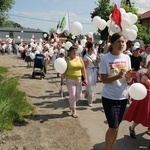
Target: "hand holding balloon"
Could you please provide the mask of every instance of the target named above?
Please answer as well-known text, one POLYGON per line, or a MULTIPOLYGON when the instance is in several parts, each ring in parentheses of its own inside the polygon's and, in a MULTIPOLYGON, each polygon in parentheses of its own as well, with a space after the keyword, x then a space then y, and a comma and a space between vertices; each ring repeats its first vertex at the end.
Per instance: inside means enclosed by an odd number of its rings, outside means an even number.
POLYGON ((133 70, 129 70, 127 71, 125 76, 127 77, 125 78, 133 78, 137 76, 137 72, 133 70))

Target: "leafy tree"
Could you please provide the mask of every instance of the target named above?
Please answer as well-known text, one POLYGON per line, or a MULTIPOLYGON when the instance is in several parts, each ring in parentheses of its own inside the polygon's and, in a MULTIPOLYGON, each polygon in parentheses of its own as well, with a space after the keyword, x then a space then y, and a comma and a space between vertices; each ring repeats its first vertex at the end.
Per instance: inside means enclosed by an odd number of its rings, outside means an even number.
POLYGON ((5 22, 8 18, 8 17, 7 13, 9 9, 11 9, 15 2, 13 1, 15 0, 0 0, 0 27, 3 27, 5 23, 5 22))
POLYGON ((3 25, 5 27, 10 27, 19 28, 23 28, 21 25, 15 22, 8 20, 6 20, 3 25))
MULTIPOLYGON (((96 6, 97 6, 91 14, 91 16, 92 20, 95 16, 99 16, 103 19, 107 21, 108 19, 109 21, 109 16, 111 13, 113 7, 110 5, 110 0, 98 0, 97 4, 95 1, 96 6)), ((101 33, 101 39, 106 40, 107 40, 108 34, 108 29, 107 27, 102 31, 98 30, 99 33, 101 33)))
MULTIPOLYGON (((95 16, 99 16, 103 19, 107 21, 108 19, 109 21, 109 16, 111 13, 113 9, 113 6, 110 5, 110 0, 98 0, 97 4, 95 1, 96 6, 97 6, 91 14, 91 16, 92 20, 95 16)), ((139 20, 136 23, 137 28, 138 26, 138 38, 143 39, 145 43, 146 44, 150 43, 150 35, 148 35, 148 29, 140 24, 140 21, 139 20)), ((125 12, 130 12, 137 15, 138 17, 139 19, 140 17, 141 15, 139 14, 137 9, 134 7, 134 3, 130 4, 132 3, 127 3, 127 0, 122 0, 121 3, 121 8, 123 8, 127 11, 125 12)), ((107 40, 108 38, 108 29, 107 27, 102 31, 99 30, 97 31, 101 33, 101 39, 103 40, 107 40)))

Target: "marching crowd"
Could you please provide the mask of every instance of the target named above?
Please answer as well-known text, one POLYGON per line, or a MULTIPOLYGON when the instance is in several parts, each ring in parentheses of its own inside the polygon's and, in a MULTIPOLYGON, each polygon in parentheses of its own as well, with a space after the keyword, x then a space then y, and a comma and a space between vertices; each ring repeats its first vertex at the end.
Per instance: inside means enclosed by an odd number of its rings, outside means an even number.
POLYGON ((84 48, 79 50, 79 46, 80 42, 76 41, 75 43, 71 41, 71 46, 67 49, 65 43, 61 43, 56 39, 51 42, 40 42, 32 41, 28 44, 22 42, 22 43, 18 45, 13 41, 5 43, 0 42, 0 52, 2 55, 6 53, 13 53, 21 56, 27 63, 27 67, 31 66, 36 54, 44 54, 46 61, 46 66, 49 66, 52 62, 53 66, 55 61, 58 57, 64 58, 66 60, 67 66, 65 73, 61 74, 61 91, 64 84, 65 83, 67 87, 70 99, 69 102, 69 106, 72 113, 72 117, 78 118, 79 116, 76 110, 76 105, 77 101, 81 99, 82 93, 82 87, 84 82, 85 90, 84 98, 87 99, 87 106, 92 107, 93 105, 95 88, 97 82, 103 82, 103 87, 101 92, 102 102, 106 118, 108 122, 108 129, 105 136, 105 150, 114 150, 115 145, 119 129, 119 126, 122 120, 126 120, 130 122, 133 122, 129 128, 130 138, 136 138, 135 128, 139 123, 148 128, 146 133, 150 135, 150 57, 150 47, 146 46, 144 52, 140 52, 140 43, 131 43, 129 49, 125 45, 125 40, 123 36, 116 33, 111 36, 110 43, 104 42, 96 44, 91 41, 87 41, 83 47, 84 48), (140 82, 146 87, 147 91, 147 95, 144 99, 140 100, 135 100, 130 98, 128 92, 128 87, 136 82, 140 82), (145 67, 146 72, 141 74, 140 70, 145 67), (130 102, 130 106, 126 110, 127 103, 130 102))

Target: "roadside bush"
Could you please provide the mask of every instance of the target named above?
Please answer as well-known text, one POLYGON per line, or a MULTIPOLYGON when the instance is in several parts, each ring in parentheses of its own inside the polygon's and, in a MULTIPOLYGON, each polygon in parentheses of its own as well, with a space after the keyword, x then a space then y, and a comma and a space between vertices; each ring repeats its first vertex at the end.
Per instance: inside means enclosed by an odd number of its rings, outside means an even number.
POLYGON ((0 67, 0 130, 8 129, 12 129, 14 125, 14 123, 25 123, 25 121, 23 117, 26 114, 30 114, 34 112, 34 108, 26 101, 26 93, 18 90, 17 87, 19 83, 17 78, 7 78, 7 74, 8 70, 7 68, 0 67))

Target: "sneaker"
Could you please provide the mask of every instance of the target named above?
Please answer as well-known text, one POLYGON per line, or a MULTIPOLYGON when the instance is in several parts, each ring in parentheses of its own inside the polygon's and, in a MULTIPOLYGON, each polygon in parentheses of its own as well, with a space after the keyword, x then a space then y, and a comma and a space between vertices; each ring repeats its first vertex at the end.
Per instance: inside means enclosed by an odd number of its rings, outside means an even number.
POLYGON ((130 136, 131 138, 136 139, 136 135, 134 130, 131 129, 131 125, 129 128, 130 136))

